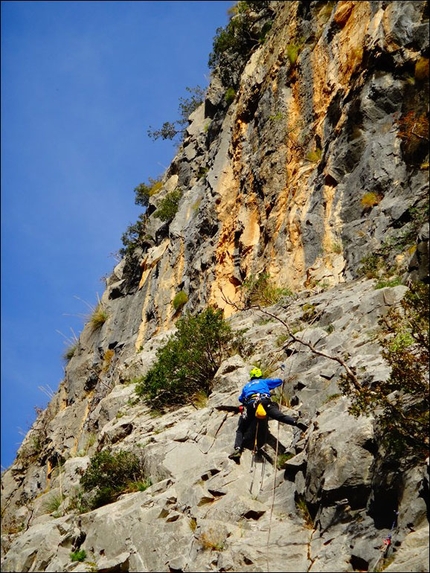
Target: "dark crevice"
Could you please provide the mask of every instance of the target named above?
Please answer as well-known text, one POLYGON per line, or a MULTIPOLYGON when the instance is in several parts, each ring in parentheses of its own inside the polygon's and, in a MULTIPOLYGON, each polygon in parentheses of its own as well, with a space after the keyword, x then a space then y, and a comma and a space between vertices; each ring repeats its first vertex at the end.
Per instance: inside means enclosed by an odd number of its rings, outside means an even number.
POLYGON ((350 562, 354 571, 368 571, 369 569, 369 562, 364 559, 358 556, 352 555, 351 556, 350 562))

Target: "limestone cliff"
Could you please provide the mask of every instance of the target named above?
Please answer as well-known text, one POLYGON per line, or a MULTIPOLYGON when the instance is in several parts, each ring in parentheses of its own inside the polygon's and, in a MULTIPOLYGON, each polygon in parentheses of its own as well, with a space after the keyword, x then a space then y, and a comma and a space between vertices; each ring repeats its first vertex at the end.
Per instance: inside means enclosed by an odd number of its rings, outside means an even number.
POLYGON ((391 536, 394 561, 385 561, 386 571, 428 571, 428 468, 424 459, 412 466, 385 464, 371 417, 354 418, 348 414, 348 399, 338 391, 344 366, 324 355, 338 356, 363 379, 383 381, 390 375, 374 333, 379 321, 403 296, 412 280, 428 281, 428 2, 302 2, 260 2, 250 17, 257 42, 234 59, 226 52, 213 72, 204 103, 190 116, 184 139, 157 192, 150 197, 140 238, 110 275, 101 302, 108 319, 99 327, 87 323, 55 396, 28 433, 12 466, 2 475, 2 571, 375 571, 386 555, 384 542, 391 536), (134 379, 145 374, 154 362, 156 350, 174 330, 177 317, 210 307, 222 308, 234 330, 244 330, 251 350, 244 356, 235 355, 221 365, 206 405, 199 408, 187 405, 157 417, 136 397, 134 379), (250 451, 245 451, 240 466, 227 458, 235 435, 237 396, 248 375, 249 365, 262 362, 277 376, 283 376, 290 405, 284 411, 302 417, 310 426, 305 433, 272 422, 263 460, 254 465, 250 451), (82 514, 71 507, 82 475, 94 454, 106 448, 138 452, 153 483, 147 490, 125 494, 116 502, 82 514), (276 319, 256 309, 237 310, 244 282, 264 273, 292 295, 267 309, 276 319), (176 215, 164 221, 156 215, 164 199, 178 188, 181 193, 176 215), (285 351, 282 321, 295 325, 299 335, 321 353, 294 341, 285 351), (375 289, 375 282, 387 273, 402 278, 402 284, 375 289), (78 548, 86 551, 86 562, 71 562, 70 553, 78 548), (185 305, 175 309, 171 302, 181 290, 187 295, 185 305), (278 468, 280 453, 287 460, 278 468))

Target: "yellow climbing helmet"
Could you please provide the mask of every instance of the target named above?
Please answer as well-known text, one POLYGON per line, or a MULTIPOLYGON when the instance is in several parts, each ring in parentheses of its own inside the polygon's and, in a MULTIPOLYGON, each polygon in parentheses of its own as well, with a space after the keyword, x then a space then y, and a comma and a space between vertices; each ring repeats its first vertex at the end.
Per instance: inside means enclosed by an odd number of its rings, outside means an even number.
POLYGON ((258 378, 262 377, 262 372, 259 368, 255 367, 251 369, 249 374, 251 379, 254 378, 258 378))

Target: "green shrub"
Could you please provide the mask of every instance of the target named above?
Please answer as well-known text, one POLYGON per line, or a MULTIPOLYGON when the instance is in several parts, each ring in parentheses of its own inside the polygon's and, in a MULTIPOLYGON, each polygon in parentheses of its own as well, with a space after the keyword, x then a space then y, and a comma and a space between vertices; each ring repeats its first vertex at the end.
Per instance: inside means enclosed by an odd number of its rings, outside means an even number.
POLYGON ((188 300, 188 296, 186 292, 181 290, 175 296, 172 302, 172 304, 175 310, 176 311, 180 310, 186 303, 188 300))
POLYGON ((317 148, 313 151, 311 151, 307 153, 306 158, 309 161, 317 163, 321 160, 322 152, 323 151, 319 148, 317 148))
POLYGON ((379 289, 387 287, 392 287, 397 286, 402 284, 401 278, 397 277, 393 277, 395 278, 384 280, 379 280, 375 285, 375 289, 379 289))
POLYGON ((82 562, 85 560, 86 556, 86 551, 82 549, 83 550, 78 550, 70 553, 70 557, 73 562, 79 561, 77 562, 82 562))
POLYGON ((198 179, 202 179, 202 178, 206 177, 207 173, 208 173, 209 169, 208 167, 200 167, 198 173, 197 172, 197 177, 198 179))
POLYGON ((282 121, 284 118, 284 114, 281 112, 276 112, 278 113, 269 116, 269 121, 276 122, 282 121))
POLYGON ((161 201, 158 208, 154 213, 154 216, 160 219, 165 222, 167 221, 171 221, 177 213, 180 200, 182 196, 182 192, 179 188, 167 194, 161 201))
POLYGON ((43 508, 44 512, 49 513, 49 514, 57 512, 59 508, 64 500, 65 499, 63 495, 59 494, 54 494, 44 503, 43 508))
POLYGON ((255 18, 251 13, 269 9, 270 2, 264 0, 257 2, 239 2, 230 12, 230 19, 226 27, 218 27, 213 42, 213 48, 208 61, 208 66, 212 70, 219 66, 223 69, 224 76, 223 81, 224 85, 228 85, 228 81, 233 79, 233 76, 239 74, 250 54, 254 48, 264 41, 267 34, 271 27, 270 13, 265 14, 266 20, 264 23, 260 17, 262 24, 261 28, 255 25, 255 18))
POLYGON ((89 509, 94 509, 115 501, 119 495, 132 490, 132 484, 141 482, 145 480, 143 465, 140 460, 134 453, 121 450, 113 454, 109 448, 95 454, 91 459, 88 467, 80 480, 80 484, 85 492, 91 492, 89 497, 84 498, 83 505, 87 505, 89 509))
POLYGON ((367 278, 378 278, 383 271, 387 272, 385 259, 381 253, 372 253, 367 255, 361 259, 359 268, 358 269, 358 274, 363 275, 367 278))
POLYGON ((266 273, 262 273, 257 276, 252 275, 243 282, 242 289, 242 293, 243 301, 245 306, 259 305, 266 306, 275 304, 284 296, 291 296, 292 292, 290 289, 277 287, 271 279, 270 274, 266 273))
POLYGON ((382 198, 380 195, 374 192, 366 192, 362 197, 360 201, 361 205, 362 205, 363 209, 368 210, 379 204, 381 202, 382 198))
POLYGON ((234 101, 236 94, 235 88, 229 87, 225 93, 224 98, 227 104, 229 105, 234 101))
POLYGON ((141 183, 134 189, 135 195, 135 204, 140 205, 144 207, 148 207, 149 200, 152 196, 159 192, 162 187, 162 182, 160 177, 156 179, 149 178, 149 184, 141 183))
POLYGON ((286 53, 289 61, 292 66, 296 63, 299 54, 300 48, 300 47, 301 46, 291 43, 287 45, 286 53))
POLYGON ((147 218, 146 213, 143 213, 138 216, 138 220, 133 224, 129 225, 126 231, 122 234, 121 239, 123 246, 119 251, 119 255, 123 256, 131 254, 138 245, 139 240, 144 234, 146 226, 146 220, 147 218))
POLYGON ((314 529, 314 520, 312 516, 307 503, 303 495, 299 495, 295 501, 297 509, 299 513, 303 519, 305 523, 305 527, 309 529, 314 529))
POLYGON ((317 310, 314 304, 310 303, 305 303, 302 307, 303 312, 302 319, 303 321, 307 322, 311 321, 315 318, 317 314, 317 310))
POLYGON ((294 454, 290 452, 284 452, 286 453, 281 453, 277 455, 276 465, 277 469, 283 469, 287 461, 294 457, 294 454))
POLYGON ((131 492, 138 491, 144 491, 149 488, 152 484, 152 480, 149 478, 142 481, 131 482, 129 485, 129 489, 131 492))
POLYGON ((157 358, 156 362, 145 376, 136 384, 136 393, 147 400, 150 407, 154 410, 161 410, 167 406, 193 402, 194 397, 200 390, 209 394, 213 378, 222 361, 230 354, 235 338, 230 326, 224 319, 222 311, 209 308, 195 316, 188 315, 178 320, 176 333, 170 337, 165 345, 157 351, 157 358))
POLYGON ((151 139, 156 140, 160 138, 164 140, 172 140, 178 136, 182 139, 185 133, 185 130, 188 124, 188 117, 203 103, 205 95, 205 90, 199 86, 190 88, 190 87, 184 88, 192 95, 188 98, 179 98, 179 108, 178 108, 180 119, 172 122, 164 122, 161 128, 153 130, 150 126, 148 130, 148 135, 151 139))
POLYGON ((267 21, 263 26, 259 35, 258 39, 259 43, 263 44, 265 42, 268 32, 271 30, 273 23, 272 21, 267 21))
POLYGON ((216 34, 213 41, 213 50, 209 56, 208 65, 210 69, 215 69, 221 62, 223 55, 227 53, 242 55, 246 55, 253 45, 257 44, 257 37, 252 40, 248 36, 246 29, 248 26, 246 18, 239 18, 237 17, 230 20, 225 28, 220 27, 216 29, 216 34))

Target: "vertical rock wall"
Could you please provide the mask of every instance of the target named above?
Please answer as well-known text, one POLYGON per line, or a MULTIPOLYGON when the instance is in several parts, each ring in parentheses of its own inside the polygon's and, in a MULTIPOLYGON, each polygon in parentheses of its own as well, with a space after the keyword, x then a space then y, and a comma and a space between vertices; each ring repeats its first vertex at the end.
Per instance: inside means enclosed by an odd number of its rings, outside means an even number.
POLYGON ((241 486, 249 468, 231 466, 226 457, 237 421, 230 413, 249 366, 238 356, 221 367, 209 404, 201 410, 188 407, 155 420, 135 397, 133 380, 147 371, 181 313, 200 311, 210 304, 223 309, 236 329, 245 328, 253 351, 250 362, 266 360, 278 374, 283 359, 279 325, 265 324, 257 314, 236 312, 225 300, 238 301, 244 281, 263 272, 296 295, 287 310, 281 306, 274 309, 280 317, 298 324, 312 343, 329 352, 348 354, 351 364, 375 380, 386 380, 388 372, 372 333, 380 317, 403 296, 405 286, 376 290, 360 268, 370 256, 403 275, 428 281, 428 227, 425 222, 428 193, 428 137, 423 130, 428 117, 428 6, 426 2, 269 2, 255 17, 255 27, 272 21, 266 37, 249 52, 237 77, 227 68, 214 70, 205 101, 191 116, 180 150, 163 176, 161 190, 150 198, 142 241, 113 269, 101 301, 108 317, 102 326, 86 324, 59 388, 46 410, 40 414, 2 480, 5 571, 87 570, 69 562, 70 550, 83 546, 102 571, 267 570, 268 564, 266 530, 272 534, 270 570, 367 570, 377 564, 380 538, 389 533, 394 508, 400 515, 398 568, 411 561, 421 571, 427 478, 422 466, 402 477, 387 468, 380 469, 371 420, 350 421, 346 399, 339 397, 340 365, 295 349, 288 367, 288 391, 312 426, 305 440, 283 429, 279 441, 291 459, 277 475, 273 449, 267 451, 266 488, 254 501, 241 486), (82 516, 65 512, 91 455, 107 446, 145 452, 145 461, 155 484, 146 492, 128 495, 118 502, 82 516), (167 194, 179 188, 183 193, 174 219, 162 222, 155 213, 167 194), (46 502, 55 494, 65 496, 60 517, 46 511, 46 502), (179 291, 187 293, 188 303, 176 310, 171 303, 179 291), (304 307, 318 309, 311 329, 306 326, 304 307), (230 79, 236 92, 231 102, 225 98, 230 79), (305 502, 312 528, 297 507, 305 502), (406 536, 411 523, 418 531, 413 540, 406 536), (267 512, 273 500, 275 513, 267 512))

